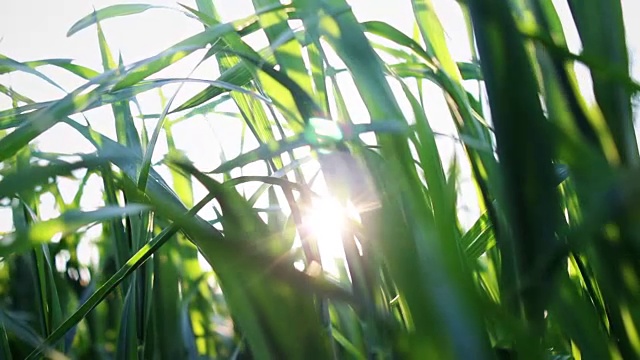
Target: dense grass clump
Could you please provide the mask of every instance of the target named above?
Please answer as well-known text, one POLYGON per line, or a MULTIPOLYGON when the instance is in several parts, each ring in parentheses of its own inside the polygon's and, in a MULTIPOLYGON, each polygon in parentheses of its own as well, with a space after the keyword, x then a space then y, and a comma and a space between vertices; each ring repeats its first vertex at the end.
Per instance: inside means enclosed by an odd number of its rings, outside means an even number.
POLYGON ((640 87, 631 77, 620 1, 567 0, 571 12, 562 16, 555 8, 561 1, 473 0, 450 2, 464 13, 473 59, 461 62, 455 59, 431 0, 411 0, 416 31, 411 37, 383 21, 359 22, 346 0, 253 0, 256 14, 231 23, 222 22, 213 0, 196 0, 196 7, 176 6, 203 30, 167 49, 131 64, 114 55, 99 24, 157 9, 152 5, 124 4, 100 9, 75 23, 68 33, 96 31, 103 69, 93 69, 65 60, 18 61, 0 54, 0 73, 27 72, 53 84, 38 68, 51 65, 82 78, 85 83, 58 100, 38 102, 0 82, 0 95, 11 99, 12 106, 0 110, 0 198, 13 229, 0 238, 0 359, 230 359, 640 359, 640 180, 640 162, 631 101, 640 87), (205 169, 177 146, 173 130, 187 122, 209 122, 220 136, 205 140, 222 148, 216 167, 205 169), (91 144, 93 152, 60 154, 41 151, 33 141, 59 124, 91 144), (166 78, 161 71, 199 56, 196 70, 209 69, 209 77, 166 78), (99 107, 109 107, 114 136, 99 132, 83 114, 99 107), (157 93, 162 106, 153 113, 141 112, 137 97, 157 93), (230 135, 221 118, 243 125, 233 149, 221 147, 230 135), (563 29, 576 26, 582 47, 580 53, 569 51, 563 29), (445 101, 438 120, 431 114, 433 87, 445 101), (575 64, 588 68, 593 88, 586 89, 575 71, 575 64), (270 45, 260 48, 248 39, 259 33, 270 45), (431 126, 448 122, 453 132, 444 135, 431 126), (43 198, 54 198, 54 215, 43 207, 43 198), (159 162, 157 145, 166 141, 167 150, 159 162), (86 198, 98 199, 99 207, 84 206, 86 198))

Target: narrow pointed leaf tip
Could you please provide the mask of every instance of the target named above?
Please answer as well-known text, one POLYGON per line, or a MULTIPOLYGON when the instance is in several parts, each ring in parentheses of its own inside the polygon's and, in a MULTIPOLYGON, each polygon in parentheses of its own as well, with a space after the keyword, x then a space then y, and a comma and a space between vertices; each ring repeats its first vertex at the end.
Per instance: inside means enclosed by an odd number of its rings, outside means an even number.
POLYGON ((111 6, 95 11, 79 20, 74 24, 72 26, 67 33, 67 37, 69 37, 80 31, 101 21, 110 18, 131 15, 137 14, 155 8, 167 8, 162 6, 157 6, 146 4, 122 4, 111 6))

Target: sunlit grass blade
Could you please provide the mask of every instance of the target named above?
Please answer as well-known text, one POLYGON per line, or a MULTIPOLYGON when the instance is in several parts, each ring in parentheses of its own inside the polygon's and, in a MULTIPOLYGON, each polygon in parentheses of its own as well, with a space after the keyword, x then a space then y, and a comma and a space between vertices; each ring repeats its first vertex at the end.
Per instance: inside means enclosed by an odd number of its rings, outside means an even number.
POLYGON ((432 57, 415 41, 397 29, 387 23, 378 21, 371 21, 363 23, 365 31, 369 33, 383 37, 413 51, 417 55, 421 57, 431 68, 435 68, 435 66, 432 62, 432 57))
MULTIPOLYGON (((137 153, 141 153, 142 151, 137 130, 133 121, 133 117, 129 107, 129 99, 127 98, 120 102, 116 102, 112 104, 112 109, 115 118, 116 134, 119 142, 137 153)), ((99 22, 97 22, 98 40, 100 50, 102 57, 102 64, 105 71, 111 70, 115 70, 123 66, 121 58, 119 65, 115 60, 106 40, 105 36, 99 22)))
POLYGON ((117 4, 100 9, 95 11, 91 14, 87 15, 79 20, 71 26, 67 33, 67 38, 82 30, 103 20, 116 17, 138 14, 151 9, 164 8, 166 7, 143 4, 117 4))
MULTIPOLYGON (((202 32, 177 43, 155 56, 139 62, 132 65, 123 79, 115 85, 114 90, 122 89, 135 84, 153 74, 175 63, 198 49, 203 49, 208 45, 213 44, 220 38, 228 34, 236 32, 249 27, 256 22, 261 14, 257 14, 248 17, 247 19, 240 20, 234 23, 218 23, 208 28, 202 32)), ((266 9, 267 14, 275 9, 266 9)))
POLYGON ((105 207, 91 211, 69 211, 65 213, 58 218, 34 223, 28 228, 24 230, 5 235, 0 241, 0 256, 4 257, 13 254, 18 254, 30 249, 39 244, 47 243, 58 234, 66 234, 78 230, 80 227, 97 222, 103 222, 115 217, 120 217, 125 215, 138 213, 148 208, 142 205, 131 204, 124 207, 105 207))
POLYGON ((465 249, 465 253, 470 260, 475 260, 494 246, 495 246, 495 236, 487 215, 486 213, 481 215, 469 230, 461 237, 460 242, 461 246, 465 249))
POLYGON ((450 78, 459 83, 461 79, 460 73, 450 54, 445 38, 444 30, 431 0, 413 0, 412 3, 415 17, 423 39, 425 41, 427 53, 432 57, 436 59, 444 71, 450 78))
POLYGON ((62 87, 51 79, 39 71, 35 69, 37 64, 22 63, 12 59, 4 55, 0 54, 0 73, 6 73, 14 71, 21 71, 30 74, 34 75, 57 88, 63 91, 65 90, 62 87))
POLYGON ((47 103, 47 105, 27 114, 27 118, 24 123, 14 131, 0 139, 0 161, 6 160, 14 155, 22 148, 32 140, 49 129, 63 119, 72 114, 86 110, 99 98, 101 93, 106 85, 100 83, 110 80, 114 77, 114 71, 109 71, 95 77, 91 80, 59 100, 47 103), (97 84, 102 84, 92 91, 87 91, 93 86, 97 84))
MULTIPOLYGON (((578 1, 572 0, 568 2, 581 38, 585 56, 592 56, 628 74, 629 64, 628 52, 626 46, 625 31, 620 0, 605 5, 596 1, 578 1)), ((613 136, 617 150, 623 163, 638 164, 638 145, 634 130, 631 111, 630 94, 626 88, 607 76, 602 76, 596 72, 592 72, 594 94, 608 126, 613 136)))
POLYGON ((262 160, 266 160, 284 153, 304 146, 323 147, 330 148, 331 145, 343 140, 352 140, 357 138, 361 134, 369 132, 376 132, 382 134, 402 134, 408 132, 408 126, 399 123, 395 120, 385 121, 381 120, 379 123, 352 125, 348 130, 341 134, 342 139, 324 139, 316 134, 316 129, 312 126, 307 127, 305 133, 262 145, 255 149, 244 153, 222 164, 212 172, 217 173, 224 173, 234 168, 243 166, 255 161, 262 160))
MULTIPOLYGON (((55 66, 68 71, 78 76, 88 80, 100 74, 97 71, 81 65, 73 64, 73 60, 67 59, 47 59, 43 60, 26 61, 21 64, 35 70, 35 68, 48 65, 55 66)), ((16 67, 7 65, 5 65, 0 67, 0 74, 3 74, 23 69, 21 66, 16 67)))
POLYGON ((19 93, 12 89, 8 88, 3 85, 0 84, 0 93, 4 94, 11 99, 11 100, 15 107, 20 102, 28 104, 32 104, 35 102, 34 101, 27 97, 19 93))
MULTIPOLYGON (((241 53, 254 59, 258 59, 262 58, 267 63, 273 63, 275 60, 275 54, 284 43, 295 41, 296 38, 294 33, 290 31, 278 36, 277 42, 271 46, 256 52, 242 40, 240 34, 244 31, 240 30, 237 34, 229 33, 224 36, 225 42, 233 51, 241 53)), ((254 75, 249 67, 248 69, 243 63, 230 59, 233 54, 223 55, 226 60, 221 63, 224 65, 219 80, 231 83, 240 86, 246 85, 253 79, 254 75)), ((210 86, 200 92, 179 106, 173 111, 179 111, 191 108, 204 103, 223 93, 225 89, 220 89, 210 86)), ((219 26, 220 22, 212 17, 184 6, 190 11, 197 15, 207 27, 219 26)), ((277 12, 281 10, 281 6, 275 4, 259 9, 258 13, 264 14, 263 16, 267 17, 273 12, 277 12)), ((263 75, 261 80, 269 82, 269 78, 263 75)), ((249 24, 245 29, 252 28, 249 24)), ((285 104, 280 108, 286 108, 285 104)), ((286 89, 281 89, 288 93, 286 89)))

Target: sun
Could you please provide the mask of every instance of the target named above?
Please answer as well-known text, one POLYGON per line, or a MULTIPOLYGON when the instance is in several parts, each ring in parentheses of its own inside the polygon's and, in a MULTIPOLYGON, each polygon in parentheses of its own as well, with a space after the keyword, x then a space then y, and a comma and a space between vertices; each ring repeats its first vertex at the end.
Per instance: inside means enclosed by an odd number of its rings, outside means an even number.
POLYGON ((338 275, 337 261, 346 259, 342 239, 343 233, 347 226, 357 217, 357 213, 353 207, 348 204, 344 205, 334 198, 330 197, 314 198, 312 205, 305 213, 303 217, 303 223, 305 227, 315 238, 318 244, 320 255, 324 270, 331 275, 338 275))

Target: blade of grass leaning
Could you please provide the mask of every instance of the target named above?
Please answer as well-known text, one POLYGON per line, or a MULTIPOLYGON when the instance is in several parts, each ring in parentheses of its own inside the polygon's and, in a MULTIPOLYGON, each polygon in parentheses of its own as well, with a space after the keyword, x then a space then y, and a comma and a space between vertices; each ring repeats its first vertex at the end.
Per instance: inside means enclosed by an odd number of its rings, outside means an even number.
MULTIPOLYGON (((88 80, 100 74, 97 71, 81 65, 73 64, 73 60, 67 59, 46 59, 42 60, 38 60, 21 62, 23 65, 34 70, 38 67, 50 65, 51 66, 55 66, 68 71, 78 76, 87 80, 88 80)), ((10 66, 11 62, 6 65, 0 65, 0 74, 4 74, 23 69, 21 66, 10 66)))
POLYGON ((57 88, 60 90, 65 91, 61 86, 48 77, 42 73, 35 69, 35 66, 27 64, 22 63, 12 59, 4 55, 0 54, 0 73, 5 73, 13 71, 21 71, 30 74, 34 75, 57 88))
POLYGON ((145 4, 117 4, 97 10, 90 14, 85 16, 72 25, 66 35, 69 37, 86 28, 98 23, 103 20, 111 18, 137 14, 144 12, 151 9, 171 9, 163 6, 157 6, 145 4))
POLYGON ((101 157, 93 156, 88 156, 83 160, 72 163, 65 163, 42 166, 31 166, 26 169, 6 175, 0 182, 0 198, 7 198, 30 191, 38 185, 44 185, 52 178, 59 176, 68 176, 72 175, 74 170, 83 169, 94 169, 106 164, 114 158, 106 155, 101 157))
POLYGON ((35 102, 34 101, 27 97, 19 93, 12 89, 8 88, 0 83, 0 93, 5 94, 6 96, 10 98, 14 106, 17 107, 17 104, 21 102, 27 104, 32 104, 35 102))
MULTIPOLYGON (((272 143, 268 143, 258 147, 257 149, 246 152, 222 164, 212 172, 215 173, 224 173, 234 168, 244 166, 255 161, 268 159, 279 155, 285 152, 304 146, 326 146, 328 147, 337 142, 336 140, 323 141, 319 141, 312 127, 308 127, 307 132, 300 135, 295 135, 285 139, 272 143)), ((408 127, 393 120, 367 124, 360 124, 350 127, 348 132, 345 132, 343 140, 351 140, 356 139, 361 134, 371 132, 393 134, 402 134, 407 132, 408 127)))
POLYGON ((434 59, 436 59, 444 71, 454 82, 461 83, 461 76, 459 70, 452 58, 447 45, 445 38, 444 30, 431 0, 412 0, 412 4, 417 23, 423 39, 426 45, 426 52, 434 59))
MULTIPOLYGON (((257 21, 261 14, 256 14, 232 23, 219 23, 168 48, 164 51, 151 58, 133 64, 127 71, 127 75, 114 86, 114 90, 122 89, 135 84, 153 74, 175 63, 198 49, 203 49, 208 45, 213 44, 221 37, 227 34, 239 31, 250 26, 257 21)), ((265 12, 274 11, 273 9, 266 9, 265 12)))
POLYGON ((495 246, 495 235, 489 221, 488 215, 484 212, 478 219, 461 238, 460 241, 461 246, 465 249, 465 253, 470 260, 476 260, 483 254, 495 246))
POLYGON ((35 223, 25 230, 16 232, 3 236, 0 245, 0 256, 4 257, 13 254, 18 254, 28 250, 39 244, 48 243, 57 234, 61 233, 63 234, 75 231, 81 227, 93 223, 106 221, 112 218, 137 213, 148 208, 138 204, 131 204, 124 207, 105 207, 90 211, 69 211, 54 219, 39 222, 35 223))
MULTIPOLYGON (((274 51, 278 51, 278 48, 285 44, 289 43, 298 37, 292 32, 280 33, 280 35, 275 41, 272 47, 268 47, 259 51, 255 55, 253 50, 245 45, 238 47, 242 40, 239 42, 233 38, 226 39, 237 45, 232 47, 237 51, 243 52, 245 54, 251 54, 255 58, 264 58, 265 62, 272 63, 275 59, 274 51)), ((239 86, 248 84, 252 77, 251 70, 240 64, 239 64, 221 73, 220 80, 231 82, 239 86)), ((191 108, 204 103, 223 93, 223 89, 217 89, 214 87, 208 87, 172 111, 180 111, 191 108)), ((217 26, 219 23, 215 18, 184 6, 190 11, 200 18, 206 26, 217 26)), ((268 15, 270 11, 280 11, 281 7, 274 5, 259 9, 259 13, 268 15)), ((280 87, 276 83, 272 83, 268 77, 261 78, 273 86, 280 87)), ((288 90, 279 97, 285 96, 283 104, 287 103, 286 97, 288 90)), ((282 105, 281 109, 286 109, 286 105, 282 105)), ((246 30, 252 26, 250 25, 245 28, 246 30)), ((241 29, 238 33, 244 33, 241 29)), ((228 34, 230 37, 234 34, 228 34)), ((271 95, 281 94, 275 93, 271 95)))
MULTIPOLYGON (((240 93, 232 94, 231 96, 238 108, 242 117, 259 144, 267 143, 275 140, 274 134, 272 130, 272 124, 266 113, 264 107, 255 99, 240 93)), ((236 66, 242 65, 242 60, 230 54, 222 53, 218 53, 217 58, 222 76, 228 71, 232 71, 236 66)), ((224 39, 225 45, 235 49, 242 49, 259 57, 241 38, 239 34, 232 34, 227 35, 224 39)), ((278 156, 272 159, 277 166, 282 166, 281 161, 278 156)), ((242 69, 247 71, 247 74, 252 75, 246 66, 242 66, 242 69)), ((211 18, 209 24, 214 24, 218 21, 211 18)), ((241 139, 244 141, 244 134, 241 139)), ((248 84, 243 84, 241 86, 245 86, 248 84)))
MULTIPOLYGON (((293 32, 288 23, 288 14, 283 10, 271 12, 260 17, 259 22, 268 39, 275 58, 276 63, 280 66, 280 70, 284 73, 295 83, 299 86, 301 91, 311 96, 313 93, 313 89, 307 68, 302 57, 302 47, 295 37, 293 32)), ((269 7, 281 4, 276 0, 252 0, 254 7, 257 12, 260 8, 269 7)), ((268 84, 261 80, 262 86, 266 93, 273 94, 278 94, 277 89, 269 89, 264 87, 268 84)), ((285 101, 283 106, 288 106, 285 101)))
MULTIPOLYGON (((121 102, 125 100, 131 100, 135 101, 135 96, 144 92, 156 89, 169 84, 190 82, 199 83, 204 83, 228 91, 234 91, 242 93, 265 102, 269 102, 270 100, 261 95, 242 88, 229 83, 213 80, 186 78, 177 78, 175 79, 160 79, 147 81, 143 81, 129 88, 116 91, 107 90, 103 88, 98 91, 93 92, 86 103, 82 104, 82 108, 72 109, 67 115, 96 108, 105 105, 121 102)), ((3 129, 15 127, 31 122, 37 114, 32 110, 40 110, 59 103, 66 101, 66 98, 58 100, 19 106, 18 108, 0 111, 0 128, 3 129)))
POLYGON ((46 106, 27 114, 28 120, 14 131, 0 139, 0 161, 4 160, 14 155, 22 148, 32 140, 69 115, 83 111, 90 107, 99 97, 104 90, 105 85, 101 85, 93 90, 89 90, 92 86, 97 85, 114 77, 114 71, 108 71, 94 78, 59 100, 48 103, 46 106))

